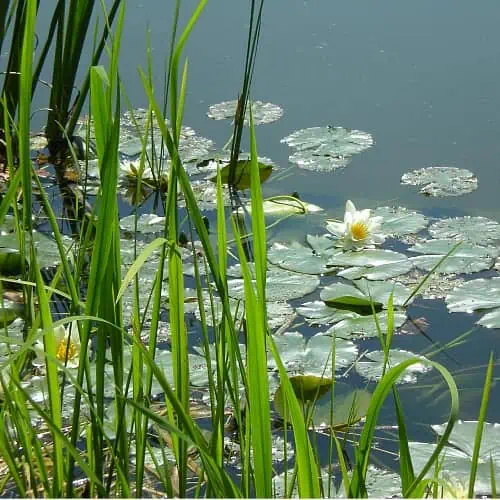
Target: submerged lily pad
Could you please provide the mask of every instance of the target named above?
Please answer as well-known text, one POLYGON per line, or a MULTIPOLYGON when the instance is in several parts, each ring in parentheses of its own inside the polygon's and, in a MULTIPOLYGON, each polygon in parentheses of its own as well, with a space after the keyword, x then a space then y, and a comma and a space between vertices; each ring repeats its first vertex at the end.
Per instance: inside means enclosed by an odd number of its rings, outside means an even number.
MULTIPOLYGON (((253 101, 251 105, 253 121, 254 125, 257 125, 271 123, 281 118, 283 114, 283 109, 279 106, 268 102, 266 103, 259 101, 253 101)), ((237 100, 229 100, 210 106, 207 115, 210 118, 216 120, 230 119, 234 120, 237 107, 237 100)), ((246 125, 249 125, 250 119, 250 114, 247 108, 244 121, 246 125)))
MULTIPOLYGON (((417 380, 417 375, 424 373, 432 369, 430 365, 426 364, 427 358, 407 351, 402 350, 390 349, 387 370, 409 359, 416 358, 422 359, 422 363, 411 364, 398 379, 396 383, 415 383, 417 380)), ((355 367, 358 373, 369 380, 377 381, 381 379, 384 365, 384 351, 374 351, 363 355, 370 361, 357 361, 355 367)))
MULTIPOLYGON (((498 256, 499 252, 496 248, 479 246, 464 242, 457 247, 455 251, 444 260, 439 266, 436 271, 442 273, 469 273, 476 272, 488 269, 492 267, 494 263, 494 259, 498 256)), ((417 267, 426 271, 430 271, 453 247, 457 245, 457 240, 451 239, 443 239, 439 240, 429 240, 422 243, 418 243, 408 250, 425 255, 411 258, 411 260, 417 267)))
POLYGON ((418 212, 410 210, 404 207, 379 207, 373 210, 372 216, 380 216, 383 218, 381 224, 380 233, 397 238, 404 235, 415 234, 427 227, 428 219, 422 214, 418 212))
MULTIPOLYGON (((358 350, 355 344, 347 340, 332 337, 321 333, 314 336, 307 340, 303 335, 298 332, 288 332, 280 336, 275 336, 274 338, 281 360, 288 371, 293 374, 300 374, 331 378, 333 376, 332 369, 332 364, 335 365, 335 370, 342 369, 352 364, 356 358, 358 350), (334 350, 335 356, 334 363, 332 360, 332 354, 334 350)), ((268 359, 268 367, 275 370, 278 370, 273 357, 269 352, 268 359)))
POLYGON ((268 258, 270 262, 284 269, 300 273, 311 274, 323 274, 332 272, 332 268, 327 265, 331 257, 343 251, 335 247, 335 241, 327 235, 317 236, 307 235, 307 242, 310 247, 306 247, 297 242, 288 243, 274 243, 268 252, 268 258))
POLYGON ((435 238, 450 238, 458 240, 464 240, 468 242, 480 245, 486 245, 495 240, 500 240, 500 224, 493 220, 483 217, 475 217, 465 216, 463 217, 449 218, 441 219, 434 223, 429 228, 429 233, 435 238))
POLYGON ((365 132, 338 127, 326 126, 328 127, 313 127, 299 130, 280 140, 297 151, 290 156, 290 161, 305 169, 319 171, 330 171, 344 167, 348 164, 352 155, 359 153, 372 146, 374 141, 372 136, 365 132))
POLYGON ((468 170, 453 167, 435 166, 415 170, 404 174, 401 179, 401 184, 407 185, 422 186, 419 193, 429 196, 439 197, 458 196, 469 193, 477 189, 478 182, 473 173, 468 170))
POLYGON ((465 283, 460 287, 453 290, 446 298, 447 307, 450 312, 463 312, 470 313, 474 311, 482 311, 492 309, 476 323, 489 328, 500 328, 500 277, 495 277, 487 279, 478 279, 469 281, 465 283))
POLYGON ((397 283, 383 282, 370 282, 364 279, 353 281, 353 284, 346 284, 338 282, 324 288, 321 293, 320 297, 326 304, 340 309, 345 308, 355 310, 359 308, 371 311, 371 304, 373 303, 376 309, 387 305, 391 292, 393 295, 393 306, 402 306, 412 292, 402 285, 397 283))

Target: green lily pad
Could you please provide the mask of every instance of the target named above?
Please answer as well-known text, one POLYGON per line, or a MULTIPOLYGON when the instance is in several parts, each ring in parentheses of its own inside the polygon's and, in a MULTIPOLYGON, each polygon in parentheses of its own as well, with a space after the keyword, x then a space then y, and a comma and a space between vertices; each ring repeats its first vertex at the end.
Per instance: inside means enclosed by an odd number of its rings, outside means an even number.
POLYGON ((481 245, 486 245, 492 241, 500 239, 500 224, 493 220, 483 217, 475 217, 466 216, 462 217, 441 219, 434 223, 429 228, 429 232, 433 238, 451 238, 457 240, 464 240, 471 243, 481 245))
POLYGON ((21 274, 24 268, 23 263, 20 252, 16 249, 10 248, 0 248, 0 275, 5 276, 15 276, 21 274))
MULTIPOLYGON (((242 190, 249 189, 251 185, 251 160, 238 160, 235 171, 233 184, 235 188, 242 190)), ((268 164, 258 163, 260 182, 263 183, 269 178, 273 170, 273 166, 268 164)), ((225 165, 221 170, 221 179, 223 184, 229 185, 230 179, 230 165, 225 165)), ((217 179, 216 175, 208 179, 216 184, 217 179)))
MULTIPOLYGON (((325 334, 334 335, 339 338, 345 338, 350 339, 359 338, 378 337, 378 329, 373 315, 362 316, 357 314, 355 317, 347 318, 337 322, 325 334)), ((393 320, 395 329, 400 328, 405 322, 407 318, 406 313, 402 311, 394 311, 394 315, 393 320)), ((388 314, 384 310, 377 314, 377 319, 382 332, 385 334, 387 331, 387 324, 388 314)))
POLYGON ((336 323, 345 319, 360 316, 354 312, 342 310, 329 306, 321 301, 313 301, 311 302, 307 302, 300 306, 296 309, 297 313, 305 317, 308 323, 313 326, 336 323))
MULTIPOLYGON (((471 244, 472 243, 464 242, 449 256, 443 261, 437 269, 437 272, 446 273, 467 273, 476 272, 491 268, 494 264, 494 260, 498 255, 498 250, 493 247, 484 247, 471 244)), ((423 243, 419 243, 408 249, 414 252, 424 254, 410 259, 417 267, 426 271, 430 271, 458 242, 452 239, 442 239, 440 240, 429 240, 423 243)))
POLYGON ((422 214, 418 212, 410 210, 404 207, 379 207, 373 210, 372 216, 381 216, 383 219, 381 223, 380 233, 397 238, 397 237, 410 234, 416 234, 428 226, 428 219, 422 214))
MULTIPOLYGON (((333 348, 335 351, 335 370, 340 370, 352 364, 356 358, 358 350, 355 344, 347 340, 334 338, 320 333, 307 340, 303 335, 298 332, 288 332, 282 335, 273 337, 275 341, 281 360, 289 373, 294 374, 314 375, 313 376, 330 378, 333 376, 332 369, 332 358, 333 348)), ((277 371, 277 367, 271 354, 268 354, 268 367, 277 371)))
POLYGON ((315 127, 299 130, 282 139, 281 142, 296 150, 288 159, 301 168, 319 171, 330 171, 344 167, 348 164, 352 155, 359 153, 372 146, 374 141, 372 136, 365 132, 338 127, 315 127))
MULTIPOLYGON (((297 398, 300 402, 304 403, 316 401, 331 390, 333 380, 329 378, 312 375, 296 375, 294 376, 288 377, 297 398)), ((275 394, 274 403, 277 411, 283 418, 284 412, 284 408, 281 391, 281 384, 280 386, 275 394)))
POLYGON ((318 237, 307 235, 307 241, 309 244, 309 248, 304 246, 297 242, 288 243, 274 243, 268 252, 268 260, 272 263, 284 269, 300 273, 309 274, 323 274, 332 272, 332 269, 327 266, 328 261, 336 254, 342 253, 342 250, 334 247, 334 240, 326 235, 318 237))
MULTIPOLYGON (((302 297, 311 293, 319 286, 320 280, 317 276, 299 274, 275 267, 269 266, 267 271, 266 288, 266 300, 270 302, 277 301, 286 301, 302 297)), ((244 279, 238 279, 228 280, 228 287, 230 296, 237 299, 244 299, 244 279)))
MULTIPOLYGON (((280 119, 283 114, 283 109, 279 106, 268 102, 266 103, 259 101, 253 101, 251 104, 253 123, 256 125, 271 123, 280 119)), ((210 119, 218 120, 229 119, 234 120, 237 107, 237 100, 229 100, 210 106, 207 115, 210 119)), ((248 109, 247 109, 244 121, 246 125, 249 125, 250 119, 250 114, 248 109)))
POLYGON ((435 166, 415 170, 404 174, 401 179, 401 184, 418 186, 422 186, 419 192, 427 196, 439 197, 458 196, 469 193, 477 189, 478 182, 473 173, 468 170, 453 167, 435 166))
MULTIPOLYGON (((409 366, 399 378, 396 383, 415 383, 417 380, 417 375, 430 371, 432 367, 426 363, 427 359, 424 357, 407 351, 392 349, 389 352, 389 356, 387 369, 392 368, 409 359, 418 358, 422 360, 422 363, 417 363, 409 366)), ((362 376, 370 380, 379 381, 382 376, 384 364, 384 351, 374 351, 363 355, 370 361, 357 361, 355 365, 356 371, 362 376)))
POLYGON ((371 282, 364 279, 354 281, 352 285, 338 282, 331 285, 323 289, 320 296, 323 301, 328 305, 339 308, 362 308, 371 311, 372 302, 376 308, 386 307, 390 296, 393 292, 393 302, 394 306, 402 306, 412 292, 402 285, 397 283, 383 282, 371 282))

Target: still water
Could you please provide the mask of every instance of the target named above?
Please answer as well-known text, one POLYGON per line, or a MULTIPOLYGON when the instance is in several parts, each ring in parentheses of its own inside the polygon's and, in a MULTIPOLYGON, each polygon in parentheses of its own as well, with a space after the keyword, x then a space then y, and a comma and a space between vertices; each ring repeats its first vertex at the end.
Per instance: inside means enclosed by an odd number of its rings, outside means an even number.
MULTIPOLYGON (((258 153, 271 158, 291 175, 279 182, 270 180, 264 187, 266 196, 298 191, 303 199, 322 206, 333 216, 341 216, 347 198, 364 208, 386 205, 402 205, 435 216, 483 215, 500 221, 499 189, 500 127, 500 29, 500 3, 494 0, 475 3, 466 0, 351 2, 278 0, 266 2, 260 45, 251 98, 278 104, 284 109, 284 116, 277 122, 257 128, 258 153), (289 148, 279 140, 297 129, 327 125, 340 126, 367 131, 375 137, 375 146, 355 157, 345 170, 324 174, 300 170, 288 163, 289 148), (437 164, 469 169, 478 176, 479 189, 465 196, 440 199, 423 197, 415 187, 399 185, 402 173, 437 164)), ((242 77, 249 2, 221 0, 209 2, 186 47, 189 63, 188 96, 184 122, 205 137, 213 138, 219 148, 226 143, 231 129, 228 121, 212 121, 205 115, 209 105, 236 98, 242 77)), ((146 68, 146 33, 149 28, 157 89, 161 90, 170 34, 171 3, 163 0, 128 1, 122 49, 121 74, 129 99, 135 108, 147 105, 136 68, 146 68)), ((486 364, 490 351, 499 349, 499 331, 477 328, 463 345, 435 358, 457 374, 462 397, 461 419, 476 420, 485 368, 467 371, 471 367, 486 364)), ((414 317, 424 316, 430 324, 427 335, 442 345, 474 326, 475 317, 464 314, 449 315, 443 302, 419 301, 408 311, 414 317)), ((434 405, 426 392, 431 389, 403 389, 405 409, 412 423, 411 438, 433 439, 424 425, 443 422, 447 413, 448 398, 434 405)), ((429 348, 431 342, 420 334, 395 339, 397 347, 419 352, 429 348)), ((487 420, 500 422, 500 391, 494 387, 487 420)), ((182 2, 183 20, 196 4, 191 0, 182 2)), ((364 349, 377 348, 376 341, 365 341, 364 349)), ((388 410, 387 421, 393 418, 388 410)))

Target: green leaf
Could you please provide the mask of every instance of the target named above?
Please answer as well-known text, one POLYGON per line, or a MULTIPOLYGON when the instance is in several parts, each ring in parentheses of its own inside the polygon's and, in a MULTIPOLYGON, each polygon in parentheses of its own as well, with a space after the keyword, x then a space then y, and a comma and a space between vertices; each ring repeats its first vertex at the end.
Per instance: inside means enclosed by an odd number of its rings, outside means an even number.
MULTIPOLYGON (((238 160, 235 169, 234 178, 235 180, 234 187, 241 191, 251 187, 251 160, 238 160)), ((270 176, 274 166, 258 162, 259 172, 260 183, 265 182, 270 176)), ((223 184, 229 185, 230 171, 230 165, 228 164, 221 169, 221 176, 223 184)), ((214 176, 209 179, 215 183, 218 176, 214 176)))

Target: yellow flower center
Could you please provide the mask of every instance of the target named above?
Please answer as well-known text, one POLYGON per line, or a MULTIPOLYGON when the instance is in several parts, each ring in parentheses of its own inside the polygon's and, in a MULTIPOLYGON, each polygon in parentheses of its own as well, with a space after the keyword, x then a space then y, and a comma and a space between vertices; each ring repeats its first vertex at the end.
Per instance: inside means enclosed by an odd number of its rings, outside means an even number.
POLYGON ((70 360, 77 356, 77 348, 75 344, 66 338, 62 338, 59 343, 58 348, 57 346, 56 356, 59 361, 65 362, 66 360, 70 360))
POLYGON ((353 238, 357 240, 363 240, 367 237, 369 232, 368 227, 364 222, 360 221, 358 221, 351 225, 351 233, 353 238))

